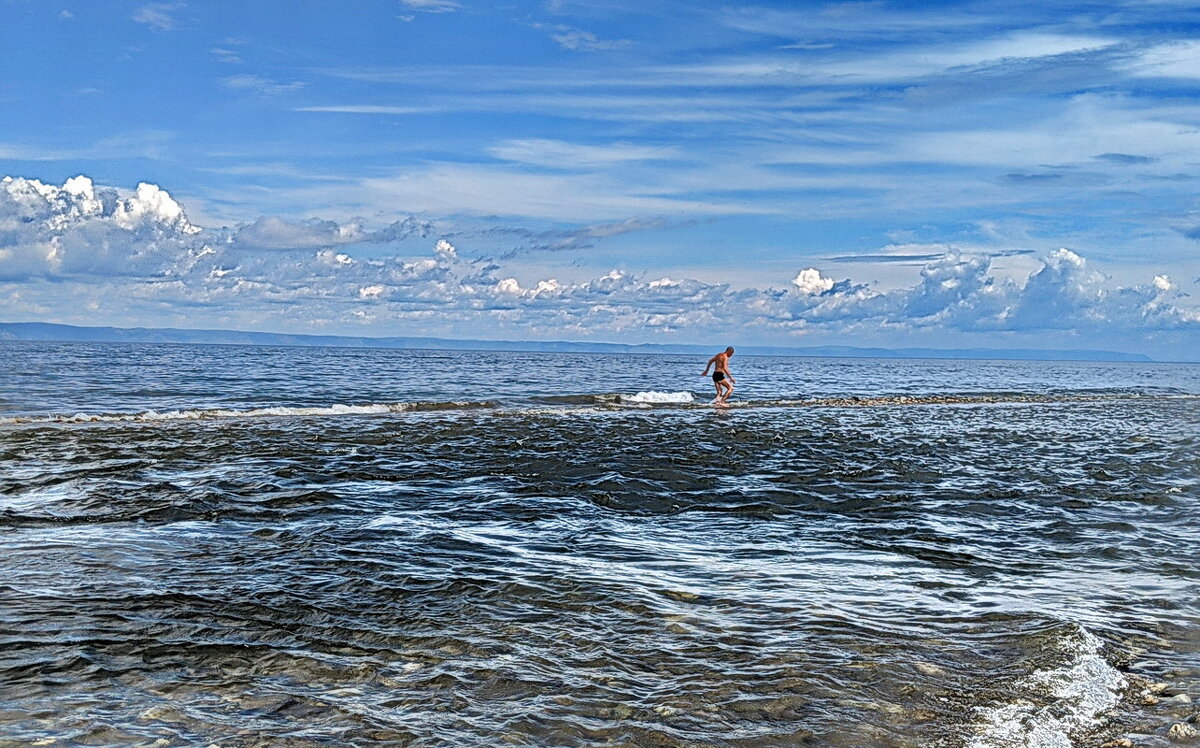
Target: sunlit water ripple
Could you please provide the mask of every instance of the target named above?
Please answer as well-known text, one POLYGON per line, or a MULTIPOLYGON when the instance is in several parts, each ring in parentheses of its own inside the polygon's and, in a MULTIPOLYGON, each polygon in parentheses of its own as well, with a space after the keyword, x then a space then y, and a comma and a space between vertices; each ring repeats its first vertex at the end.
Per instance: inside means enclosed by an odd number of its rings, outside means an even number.
POLYGON ((0 348, 0 592, 0 743, 219 745, 898 746, 1071 748, 1129 734, 1142 746, 1168 745, 1166 729, 1200 711, 1176 695, 1200 696, 1200 580, 1196 524, 1200 467, 1200 367, 1173 365, 734 358, 739 407, 715 411, 693 358, 216 347, 3 344, 0 348), (661 403, 636 393, 693 393, 661 403))

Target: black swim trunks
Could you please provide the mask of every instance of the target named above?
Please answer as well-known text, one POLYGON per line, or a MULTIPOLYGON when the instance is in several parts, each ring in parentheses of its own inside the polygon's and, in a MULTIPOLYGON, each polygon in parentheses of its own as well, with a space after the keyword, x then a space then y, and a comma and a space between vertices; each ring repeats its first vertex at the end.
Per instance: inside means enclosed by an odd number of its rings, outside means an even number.
POLYGON ((719 382, 725 379, 725 374, 720 371, 716 371, 712 374, 712 378, 714 382, 719 382))

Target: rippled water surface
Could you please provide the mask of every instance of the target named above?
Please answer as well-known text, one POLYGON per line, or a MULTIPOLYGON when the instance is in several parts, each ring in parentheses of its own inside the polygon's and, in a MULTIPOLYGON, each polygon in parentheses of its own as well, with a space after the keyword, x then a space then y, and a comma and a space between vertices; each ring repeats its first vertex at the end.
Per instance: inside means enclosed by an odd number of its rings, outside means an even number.
POLYGON ((702 357, 388 351, 384 350, 2 343, 0 358, 0 744, 210 745, 899 746, 1072 748, 1127 735, 1141 746, 1168 746, 1167 729, 1199 712, 1200 636, 1200 365, 733 358, 736 408, 714 410, 702 357))

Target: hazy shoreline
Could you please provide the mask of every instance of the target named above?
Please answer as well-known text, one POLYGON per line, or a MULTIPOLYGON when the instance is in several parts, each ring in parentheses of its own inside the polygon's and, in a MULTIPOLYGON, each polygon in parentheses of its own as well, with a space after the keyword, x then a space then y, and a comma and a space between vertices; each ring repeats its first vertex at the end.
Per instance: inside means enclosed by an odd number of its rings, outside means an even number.
MULTIPOLYGON (((0 341, 168 343, 272 346, 494 351, 653 354, 694 354, 709 351, 714 344, 631 344, 579 341, 532 341, 457 339, 406 336, 382 337, 296 334, 210 329, 93 327, 47 323, 26 322, 22 323, 0 323, 0 341)), ((1144 354, 1097 350, 959 348, 955 349, 824 346, 797 347, 744 345, 737 348, 745 355, 765 355, 850 358, 1085 361, 1124 362, 1157 362, 1144 354)))

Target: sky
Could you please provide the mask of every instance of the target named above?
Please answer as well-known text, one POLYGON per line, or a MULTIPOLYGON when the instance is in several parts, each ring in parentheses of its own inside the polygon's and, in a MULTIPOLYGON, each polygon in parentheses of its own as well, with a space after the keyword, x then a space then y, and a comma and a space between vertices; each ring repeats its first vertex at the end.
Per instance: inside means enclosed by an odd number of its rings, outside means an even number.
POLYGON ((112 0, 0 0, 0 43, 10 56, 0 75, 0 321, 463 338, 677 343, 1107 349, 1178 360, 1200 356, 1200 3, 1146 0, 1077 3, 781 2, 362 0, 354 3, 276 0, 129 2, 112 0))

